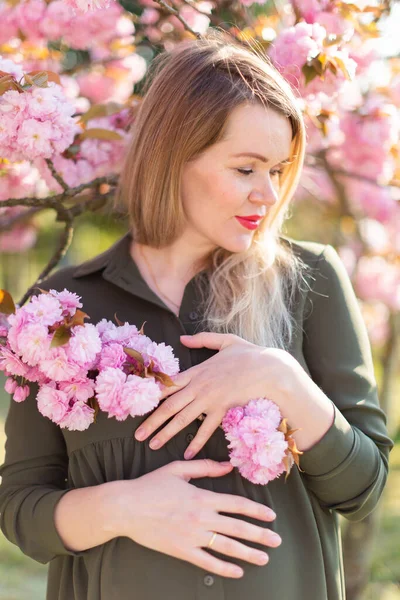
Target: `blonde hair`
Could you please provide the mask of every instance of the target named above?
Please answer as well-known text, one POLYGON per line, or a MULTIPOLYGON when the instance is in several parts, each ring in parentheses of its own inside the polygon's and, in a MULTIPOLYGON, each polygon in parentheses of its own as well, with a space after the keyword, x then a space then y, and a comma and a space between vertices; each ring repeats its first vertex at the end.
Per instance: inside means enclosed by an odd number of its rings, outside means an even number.
POLYGON ((213 29, 200 39, 181 42, 174 48, 157 56, 150 65, 142 101, 132 128, 132 136, 117 188, 116 205, 123 205, 128 213, 133 239, 139 243, 158 248, 166 247, 179 237, 186 224, 181 199, 181 176, 183 165, 223 138, 228 117, 234 108, 244 103, 260 103, 287 117, 292 127, 290 161, 280 177, 279 198, 254 234, 251 246, 246 252, 233 253, 223 248, 216 248, 208 259, 207 277, 200 276, 195 278, 200 294, 200 306, 205 330, 223 333, 232 333, 261 346, 287 349, 292 339, 295 322, 291 314, 292 301, 302 278, 302 269, 307 267, 279 234, 288 212, 290 201, 297 186, 303 164, 306 138, 302 114, 289 84, 274 67, 268 58, 242 46, 222 31, 213 29))

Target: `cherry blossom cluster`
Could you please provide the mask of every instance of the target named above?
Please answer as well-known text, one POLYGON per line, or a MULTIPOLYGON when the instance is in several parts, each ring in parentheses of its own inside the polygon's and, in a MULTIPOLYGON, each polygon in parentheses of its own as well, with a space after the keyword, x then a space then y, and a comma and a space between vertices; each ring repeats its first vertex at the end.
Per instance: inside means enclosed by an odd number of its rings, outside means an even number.
POLYGON ((24 0, 12 6, 4 0, 0 0, 0 44, 4 44, 21 34, 26 39, 33 43, 39 44, 43 42, 62 40, 71 48, 84 50, 102 46, 108 44, 114 39, 123 35, 130 36, 134 30, 133 22, 123 18, 124 10, 118 2, 105 3, 101 0, 76 0, 72 6, 64 0, 54 0, 48 3, 44 0, 24 0), (90 17, 78 8, 97 4, 105 6, 101 9, 95 9, 90 13, 90 17))
POLYGON ((28 303, 9 314, 8 319, 0 321, 0 331, 3 343, 0 347, 0 368, 7 377, 4 389, 18 402, 24 401, 30 393, 30 383, 38 383, 37 402, 38 410, 62 428, 73 430, 85 430, 95 419, 95 407, 91 400, 96 396, 99 407, 111 416, 123 421, 129 416, 143 415, 157 405, 161 395, 161 381, 179 371, 179 361, 173 355, 171 347, 153 342, 134 326, 127 323, 116 326, 111 322, 103 320, 96 325, 83 322, 87 315, 79 310, 82 306, 79 296, 66 290, 59 292, 52 290, 31 297, 28 303))
POLYGON ((338 43, 325 45, 328 33, 326 29, 318 23, 311 24, 302 21, 284 30, 280 33, 272 45, 269 55, 275 65, 294 88, 305 98, 309 95, 317 95, 321 93, 328 96, 337 95, 340 91, 342 85, 349 79, 353 79, 356 71, 357 65, 356 61, 349 57, 348 50, 340 48, 338 43), (304 70, 308 66, 314 76, 310 82, 310 76, 306 77, 304 70), (322 64, 333 64, 333 70, 329 68, 323 68, 322 64), (323 56, 323 63, 318 61, 319 54, 323 56))
POLYGON ((286 470, 287 476, 295 462, 299 466, 298 458, 299 452, 291 435, 295 431, 287 430, 286 419, 283 419, 277 404, 266 398, 257 398, 249 401, 244 407, 240 406, 229 409, 222 422, 222 427, 229 442, 230 455, 230 462, 237 467, 241 475, 253 483, 265 485, 270 481, 278 477, 286 470))
POLYGON ((0 71, 11 75, 14 83, 10 82, 10 88, 0 95, 0 156, 12 162, 28 160, 32 161, 37 158, 50 159, 61 153, 70 146, 75 136, 81 129, 73 116, 74 112, 74 106, 65 96, 60 85, 52 81, 38 85, 27 83, 31 80, 24 74, 25 82, 23 86, 14 76, 15 71, 9 61, 4 61, 0 59, 0 71))
POLYGON ((67 4, 77 13, 86 13, 89 11, 93 11, 106 8, 111 4, 111 0, 65 0, 66 4, 67 4))
MULTIPOLYGON (((16 309, 8 292, 0 289, 0 369, 6 376, 5 389, 17 403, 25 401, 31 393, 30 384, 35 382, 38 387, 36 399, 39 412, 62 428, 81 431, 87 429, 95 420, 98 409, 119 421, 145 414, 156 408, 160 401, 164 384, 173 385, 172 376, 179 374, 179 359, 175 357, 171 346, 153 341, 134 325, 127 322, 115 324, 103 318, 97 325, 83 323, 88 316, 81 310, 82 304, 78 295, 65 289, 61 292, 52 289, 30 298, 26 305, 16 309)), ((299 453, 277 405, 266 398, 251 399, 245 407, 236 407, 228 410, 221 424, 231 449, 230 458, 233 465, 239 468, 241 475, 254 483, 265 484, 285 472, 288 474, 299 453)))
POLYGON ((164 343, 156 343, 143 333, 140 333, 136 327, 127 323, 117 326, 110 321, 104 319, 96 325, 102 344, 102 349, 98 364, 99 374, 96 379, 95 390, 96 396, 100 409, 119 420, 124 420, 129 416, 143 415, 155 408, 160 401, 160 381, 156 378, 160 372, 170 377, 176 375, 179 371, 179 360, 174 356, 172 348, 164 343), (156 377, 143 377, 147 374, 152 374, 156 377))
MULTIPOLYGON (((95 178, 119 172, 121 167, 129 136, 126 127, 129 120, 129 109, 124 109, 117 114, 89 120, 87 124, 87 129, 100 129, 117 133, 118 139, 99 139, 93 138, 74 141, 74 155, 71 151, 54 157, 53 163, 56 170, 67 184, 72 187, 89 182, 95 178)), ((43 160, 37 159, 35 163, 41 175, 51 191, 58 193, 62 191, 61 186, 55 181, 50 172, 47 165, 43 160)))

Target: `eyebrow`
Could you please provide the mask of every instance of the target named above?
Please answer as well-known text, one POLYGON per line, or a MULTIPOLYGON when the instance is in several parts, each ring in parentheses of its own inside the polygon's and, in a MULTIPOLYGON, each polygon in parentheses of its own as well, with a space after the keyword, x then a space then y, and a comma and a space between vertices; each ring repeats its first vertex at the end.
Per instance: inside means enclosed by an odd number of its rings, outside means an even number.
MULTIPOLYGON (((269 159, 257 153, 246 152, 244 153, 234 154, 231 156, 237 157, 244 156, 248 156, 256 158, 265 163, 266 163, 270 160, 269 159)), ((288 158, 282 161, 279 162, 282 164, 286 164, 290 162, 291 162, 289 156, 288 158)))

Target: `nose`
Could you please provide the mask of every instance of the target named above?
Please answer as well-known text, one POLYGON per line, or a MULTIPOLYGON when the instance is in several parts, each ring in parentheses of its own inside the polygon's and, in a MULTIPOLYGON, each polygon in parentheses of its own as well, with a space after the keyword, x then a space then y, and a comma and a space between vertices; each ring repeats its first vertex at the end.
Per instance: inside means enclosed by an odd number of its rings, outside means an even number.
POLYGON ((276 187, 272 181, 270 176, 268 175, 260 179, 251 192, 249 199, 253 202, 263 205, 272 206, 279 200, 278 191, 276 187))

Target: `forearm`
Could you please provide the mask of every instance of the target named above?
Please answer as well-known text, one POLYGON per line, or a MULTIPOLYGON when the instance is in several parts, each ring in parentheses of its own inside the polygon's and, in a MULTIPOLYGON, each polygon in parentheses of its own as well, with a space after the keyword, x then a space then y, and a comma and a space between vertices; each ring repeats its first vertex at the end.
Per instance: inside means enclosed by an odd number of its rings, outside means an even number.
POLYGON ((82 551, 105 543, 122 534, 120 514, 121 512, 118 508, 118 500, 126 483, 125 481, 115 481, 89 487, 71 490, 62 497, 56 506, 54 514, 54 520, 57 531, 66 547, 73 551, 82 551))
POLYGON ((334 418, 334 408, 332 402, 310 377, 294 358, 292 363, 288 365, 285 376, 281 377, 282 384, 279 395, 274 400, 279 406, 283 417, 286 418, 291 429, 299 429, 293 435, 297 448, 301 451, 306 451, 316 444, 322 438, 332 425, 334 418))

